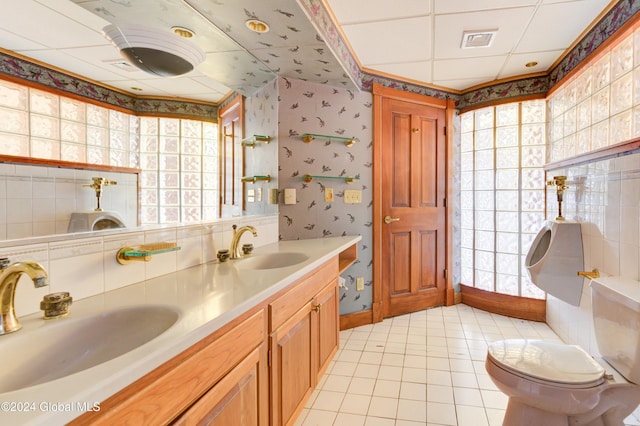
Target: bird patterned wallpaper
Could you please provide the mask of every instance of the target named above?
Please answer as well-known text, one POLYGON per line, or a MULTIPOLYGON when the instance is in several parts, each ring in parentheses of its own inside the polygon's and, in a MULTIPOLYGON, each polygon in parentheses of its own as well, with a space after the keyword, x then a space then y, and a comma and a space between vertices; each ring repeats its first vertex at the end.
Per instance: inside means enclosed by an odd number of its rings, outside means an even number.
POLYGON ((278 186, 278 80, 273 80, 252 96, 245 99, 244 136, 249 137, 254 134, 268 136, 272 139, 268 144, 258 143, 253 147, 244 147, 245 176, 259 176, 270 175, 272 178, 270 182, 260 181, 245 184, 244 190, 246 214, 255 215, 269 215, 278 213, 278 204, 268 204, 268 190, 278 186), (254 202, 249 202, 248 190, 254 190, 254 202))
POLYGON ((372 95, 368 92, 362 92, 287 78, 278 78, 278 112, 279 126, 278 145, 279 189, 292 188, 296 190, 296 204, 284 205, 281 193, 279 208, 280 220, 279 225, 280 239, 284 240, 362 235, 358 248, 358 261, 343 273, 347 289, 340 289, 340 313, 344 314, 371 309, 372 299, 372 137, 372 95), (301 137, 304 133, 358 138, 358 142, 349 148, 341 141, 319 136, 309 143, 305 143, 301 137), (345 204, 344 199, 344 190, 362 190, 362 202, 358 204, 345 204), (356 277, 364 277, 365 286, 364 291, 356 291, 356 277), (325 193, 329 187, 333 190, 335 199, 331 202, 325 201, 325 193), (331 176, 357 178, 352 184, 331 176), (306 183, 303 175, 324 176, 306 183))

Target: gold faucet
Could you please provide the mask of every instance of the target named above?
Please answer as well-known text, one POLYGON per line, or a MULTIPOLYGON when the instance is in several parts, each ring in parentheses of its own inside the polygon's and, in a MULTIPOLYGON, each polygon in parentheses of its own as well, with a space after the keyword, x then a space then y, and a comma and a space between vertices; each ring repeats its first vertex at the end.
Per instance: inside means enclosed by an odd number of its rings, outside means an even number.
POLYGON ((578 271, 577 274, 578 276, 582 276, 591 280, 595 279, 600 277, 599 271, 596 267, 591 271, 578 271))
POLYGON ((117 181, 107 179, 103 177, 93 177, 92 179, 93 183, 89 185, 83 185, 83 187, 88 187, 94 189, 96 193, 97 203, 97 207, 94 211, 104 211, 101 207, 100 203, 102 192, 102 186, 117 185, 117 181))
POLYGON ((17 331, 22 327, 15 314, 14 304, 16 285, 22 273, 26 274, 32 279, 33 283, 36 288, 42 287, 48 285, 46 271, 40 264, 34 261, 15 262, 12 265, 7 257, 0 259, 0 335, 17 331))
POLYGON ((556 186, 557 197, 558 207, 558 215, 555 220, 561 221, 565 220, 562 213, 562 207, 563 197, 564 191, 570 187, 566 184, 567 176, 554 176, 552 180, 547 181, 547 186, 556 186))
POLYGON ((230 249, 231 255, 231 259, 237 259, 241 257, 241 252, 240 248, 239 243, 241 237, 244 232, 249 231, 253 234, 254 238, 258 236, 257 230, 252 226, 245 226, 238 228, 237 225, 232 225, 234 231, 231 243, 230 249))

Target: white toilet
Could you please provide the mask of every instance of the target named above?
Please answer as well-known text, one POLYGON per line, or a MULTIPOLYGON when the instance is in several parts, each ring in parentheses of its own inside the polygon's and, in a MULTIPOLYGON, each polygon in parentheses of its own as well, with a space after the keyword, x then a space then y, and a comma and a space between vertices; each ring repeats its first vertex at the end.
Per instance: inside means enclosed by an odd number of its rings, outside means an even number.
POLYGON ((640 282, 613 277, 593 279, 591 287, 594 326, 598 347, 609 370, 613 367, 619 375, 606 374, 605 369, 580 347, 547 341, 520 339, 497 341, 489 346, 485 365, 488 373, 498 388, 509 397, 503 425, 510 426, 542 425, 547 426, 565 425, 622 426, 624 420, 640 403, 640 298, 640 282))

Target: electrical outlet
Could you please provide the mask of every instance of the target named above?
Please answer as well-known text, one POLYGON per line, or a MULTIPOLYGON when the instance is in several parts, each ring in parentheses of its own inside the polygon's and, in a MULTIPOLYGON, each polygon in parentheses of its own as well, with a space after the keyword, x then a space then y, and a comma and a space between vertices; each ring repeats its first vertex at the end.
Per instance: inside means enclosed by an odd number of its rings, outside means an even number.
POLYGON ((334 201, 334 193, 333 188, 325 188, 324 195, 325 193, 325 202, 329 203, 334 201))
POLYGON ((344 193, 344 202, 348 204, 358 204, 362 202, 362 191, 360 190, 345 190, 344 193))
POLYGON ((262 188, 258 188, 256 191, 256 200, 257 202, 261 202, 262 200, 262 188))
POLYGON ((356 280, 356 290, 359 291, 363 291, 364 289, 364 277, 357 277, 356 280))

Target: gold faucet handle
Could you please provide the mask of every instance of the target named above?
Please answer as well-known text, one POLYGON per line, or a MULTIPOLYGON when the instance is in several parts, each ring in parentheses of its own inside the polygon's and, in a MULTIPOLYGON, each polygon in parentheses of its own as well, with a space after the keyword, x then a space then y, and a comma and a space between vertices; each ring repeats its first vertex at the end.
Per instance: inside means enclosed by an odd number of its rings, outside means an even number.
POLYGON ((582 276, 591 280, 595 279, 600 277, 599 271, 596 267, 591 271, 578 271, 577 274, 578 276, 582 276))
POLYGON ((40 309, 44 311, 44 319, 51 319, 60 318, 69 315, 69 307, 72 303, 72 298, 69 292, 56 292, 44 296, 40 304, 40 309))

